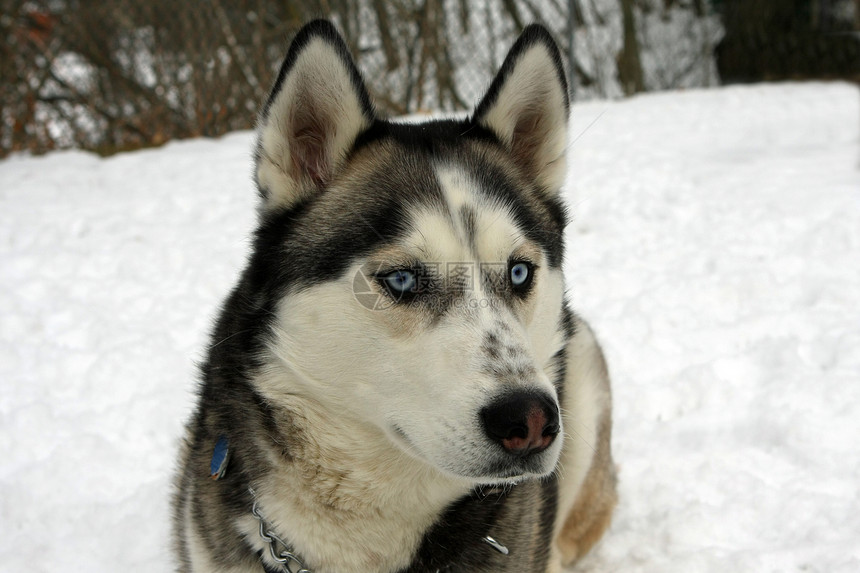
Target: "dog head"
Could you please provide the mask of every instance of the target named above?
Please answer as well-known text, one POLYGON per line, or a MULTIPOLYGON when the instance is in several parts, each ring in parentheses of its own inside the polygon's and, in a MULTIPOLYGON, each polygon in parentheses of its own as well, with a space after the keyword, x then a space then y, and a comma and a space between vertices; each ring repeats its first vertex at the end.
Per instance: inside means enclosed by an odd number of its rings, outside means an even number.
POLYGON ((569 328, 561 270, 565 213, 558 195, 564 176, 568 106, 567 86, 558 49, 545 29, 532 25, 523 32, 471 118, 414 124, 379 120, 360 75, 344 43, 331 24, 320 20, 307 25, 294 40, 259 120, 255 175, 261 196, 260 223, 246 280, 249 303, 266 309, 267 329, 262 351, 264 368, 285 374, 267 376, 260 390, 275 405, 301 394, 348 420, 374 426, 388 439, 389 447, 400 448, 447 473, 481 482, 513 480, 552 472, 563 441, 559 402, 563 349, 569 328))

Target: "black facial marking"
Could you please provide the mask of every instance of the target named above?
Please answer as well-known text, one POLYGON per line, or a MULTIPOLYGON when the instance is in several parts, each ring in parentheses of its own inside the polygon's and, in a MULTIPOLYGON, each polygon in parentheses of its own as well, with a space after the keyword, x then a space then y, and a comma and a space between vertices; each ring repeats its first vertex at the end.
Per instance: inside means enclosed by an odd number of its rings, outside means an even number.
POLYGON ((466 237, 467 243, 472 251, 474 252, 477 229, 477 214, 474 207, 468 205, 462 207, 459 214, 466 237))
MULTIPOLYGON (((500 158, 508 153, 493 133, 472 121, 440 120, 419 124, 402 124, 376 119, 371 127, 358 137, 354 145, 354 153, 378 143, 391 142, 408 153, 417 153, 423 158, 432 162, 449 163, 461 166, 475 181, 482 192, 510 210, 517 225, 529 239, 542 247, 547 252, 547 261, 550 268, 560 268, 563 252, 563 231, 566 224, 566 213, 561 198, 541 193, 526 180, 517 180, 497 162, 493 160, 475 144, 488 144, 500 151, 500 158)), ((442 202, 437 205, 443 213, 448 209, 442 202)), ((435 181, 435 172, 426 174, 435 181)))
POLYGON ((477 182, 483 192, 497 199, 499 203, 509 209, 517 225, 529 239, 543 248, 547 254, 547 261, 550 268, 560 268, 563 256, 563 232, 565 224, 565 210, 559 198, 547 199, 533 190, 524 189, 519 182, 510 178, 496 165, 487 165, 476 171, 477 182))

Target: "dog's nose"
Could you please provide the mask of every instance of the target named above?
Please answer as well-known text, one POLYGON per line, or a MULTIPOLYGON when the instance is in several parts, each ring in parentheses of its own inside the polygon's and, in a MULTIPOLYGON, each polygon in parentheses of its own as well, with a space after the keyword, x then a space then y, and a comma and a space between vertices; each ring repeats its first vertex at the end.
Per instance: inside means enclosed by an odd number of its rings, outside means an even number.
POLYGON ((500 398, 481 410, 480 415, 486 434, 493 440, 501 444, 503 448, 512 454, 521 457, 545 450, 553 441, 560 430, 558 409, 553 399, 544 393, 523 391, 517 391, 500 398))

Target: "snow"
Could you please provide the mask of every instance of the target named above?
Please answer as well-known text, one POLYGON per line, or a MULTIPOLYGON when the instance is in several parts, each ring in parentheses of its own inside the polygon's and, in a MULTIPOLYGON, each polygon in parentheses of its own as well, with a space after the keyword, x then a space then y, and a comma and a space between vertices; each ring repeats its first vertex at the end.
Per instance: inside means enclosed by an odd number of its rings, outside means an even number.
MULTIPOLYGON (((860 95, 855 87, 838 83, 765 85, 650 95, 619 102, 593 102, 574 106, 568 196, 574 218, 569 230, 567 272, 573 304, 593 325, 605 347, 613 377, 615 406, 614 449, 620 472, 620 502, 611 531, 576 571, 799 571, 860 571, 860 263, 860 95)), ((255 193, 251 184, 251 134, 245 131, 217 140, 188 141, 105 159, 73 150, 36 158, 17 155, 0 162, 0 510, 0 571, 169 571, 169 486, 182 425, 193 406, 196 363, 202 358, 211 321, 243 263, 254 220, 255 193)))

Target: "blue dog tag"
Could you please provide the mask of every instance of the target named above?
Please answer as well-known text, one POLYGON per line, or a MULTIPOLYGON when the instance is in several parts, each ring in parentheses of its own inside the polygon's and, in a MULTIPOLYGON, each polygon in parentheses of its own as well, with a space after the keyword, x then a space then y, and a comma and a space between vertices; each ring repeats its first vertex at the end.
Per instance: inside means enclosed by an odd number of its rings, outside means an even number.
POLYGON ((214 448, 212 458, 210 464, 210 476, 214 481, 222 478, 226 471, 229 460, 229 443, 227 437, 222 435, 219 438, 214 448))

